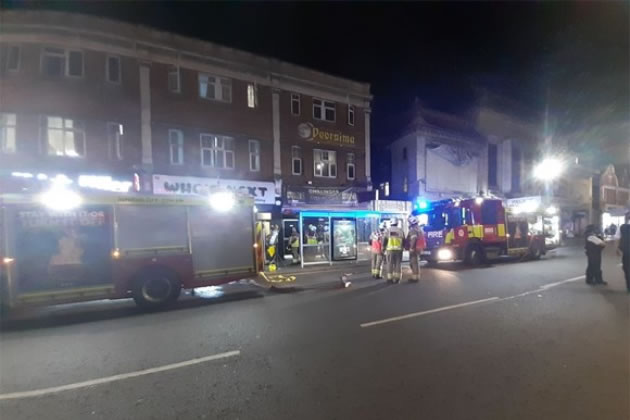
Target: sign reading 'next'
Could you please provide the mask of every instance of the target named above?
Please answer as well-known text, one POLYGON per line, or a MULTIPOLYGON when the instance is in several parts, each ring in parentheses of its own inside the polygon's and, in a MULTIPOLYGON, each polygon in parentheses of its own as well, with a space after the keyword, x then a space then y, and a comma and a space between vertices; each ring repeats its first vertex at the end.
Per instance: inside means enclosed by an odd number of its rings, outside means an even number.
POLYGON ((314 126, 311 122, 306 122, 298 125, 298 135, 302 138, 308 141, 313 141, 330 144, 353 147, 355 146, 355 136, 344 134, 338 131, 334 131, 324 128, 314 126))
POLYGON ((196 177, 161 175, 153 175, 153 193, 163 195, 194 195, 207 196, 212 189, 219 187, 247 194, 253 198, 256 204, 275 204, 276 197, 275 190, 275 184, 272 182, 218 179, 196 177))

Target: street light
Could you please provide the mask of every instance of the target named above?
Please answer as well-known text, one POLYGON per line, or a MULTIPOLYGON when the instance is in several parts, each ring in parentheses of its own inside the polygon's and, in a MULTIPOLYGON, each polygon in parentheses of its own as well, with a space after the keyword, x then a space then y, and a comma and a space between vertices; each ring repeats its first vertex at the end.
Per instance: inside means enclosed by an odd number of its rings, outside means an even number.
POLYGON ((555 179, 560 176, 564 169, 564 165, 559 159, 550 157, 545 159, 534 167, 534 177, 540 180, 546 181, 550 181, 555 179))

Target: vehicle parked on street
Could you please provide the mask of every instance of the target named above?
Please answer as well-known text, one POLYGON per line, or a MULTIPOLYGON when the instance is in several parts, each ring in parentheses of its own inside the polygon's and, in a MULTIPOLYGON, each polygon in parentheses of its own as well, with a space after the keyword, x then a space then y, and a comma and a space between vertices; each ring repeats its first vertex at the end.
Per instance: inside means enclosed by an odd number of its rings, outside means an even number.
POLYGON ((216 192, 210 199, 202 197, 166 197, 125 194, 80 195, 69 190, 36 195, 0 194, 0 255, 1 305, 9 309, 32 305, 45 305, 102 299, 132 298, 143 308, 159 308, 177 299, 181 290, 220 284, 256 276, 258 269, 254 246, 254 208, 252 199, 229 192, 216 192))
POLYGON ((413 212, 418 216, 425 232, 427 246, 423 253, 423 258, 431 263, 442 261, 463 261, 471 265, 480 265, 488 259, 505 255, 538 259, 551 249, 559 245, 559 225, 555 207, 550 206, 543 210, 540 201, 519 199, 511 202, 493 198, 476 197, 464 199, 447 199, 429 203, 425 202, 413 212))

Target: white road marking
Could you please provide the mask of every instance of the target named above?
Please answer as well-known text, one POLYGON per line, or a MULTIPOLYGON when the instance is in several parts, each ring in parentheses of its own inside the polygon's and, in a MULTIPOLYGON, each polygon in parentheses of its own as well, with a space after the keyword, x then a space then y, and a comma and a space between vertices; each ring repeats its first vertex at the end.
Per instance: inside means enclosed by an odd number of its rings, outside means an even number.
POLYGON ((240 355, 240 350, 235 350, 176 363, 161 366, 138 371, 110 376, 81 382, 54 387, 45 388, 36 390, 0 394, 0 401, 36 397, 57 393, 70 390, 84 388, 127 379, 190 366, 215 360, 232 357, 240 355))
POLYGON ((361 327, 364 328, 398 321, 434 313, 473 305, 488 302, 494 301, 500 299, 499 297, 493 297, 484 299, 457 304, 438 308, 420 312, 417 312, 399 316, 371 322, 360 324, 361 327))
POLYGON ((537 289, 506 297, 495 297, 474 301, 467 302, 433 309, 425 311, 412 313, 386 319, 364 323, 359 326, 363 328, 389 323, 430 314, 459 308, 487 302, 498 302, 518 298, 532 294, 536 294, 567 283, 581 280, 586 277, 583 275, 552 283, 544 284, 537 289))

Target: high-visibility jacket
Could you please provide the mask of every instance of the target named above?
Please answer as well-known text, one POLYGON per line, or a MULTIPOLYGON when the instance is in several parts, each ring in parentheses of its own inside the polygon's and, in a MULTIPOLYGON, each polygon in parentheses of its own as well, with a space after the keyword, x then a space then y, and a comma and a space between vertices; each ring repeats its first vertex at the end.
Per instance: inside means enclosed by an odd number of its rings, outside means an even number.
POLYGON ((298 235, 294 235, 290 237, 290 247, 293 248, 298 248, 300 245, 299 237, 298 235))
POLYGON ((404 234, 402 230, 396 226, 392 226, 387 232, 385 237, 386 241, 386 251, 403 251, 403 246, 404 234))
POLYGON ((370 238, 371 242, 371 249, 372 253, 377 254, 383 253, 382 252, 382 245, 383 238, 380 232, 373 232, 370 238))
POLYGON ((314 235, 307 235, 307 244, 310 245, 316 245, 318 244, 317 237, 314 235))
POLYGON ((407 238, 407 241, 409 245, 409 250, 413 252, 420 252, 426 247, 426 243, 423 231, 421 227, 417 225, 410 227, 407 238))

